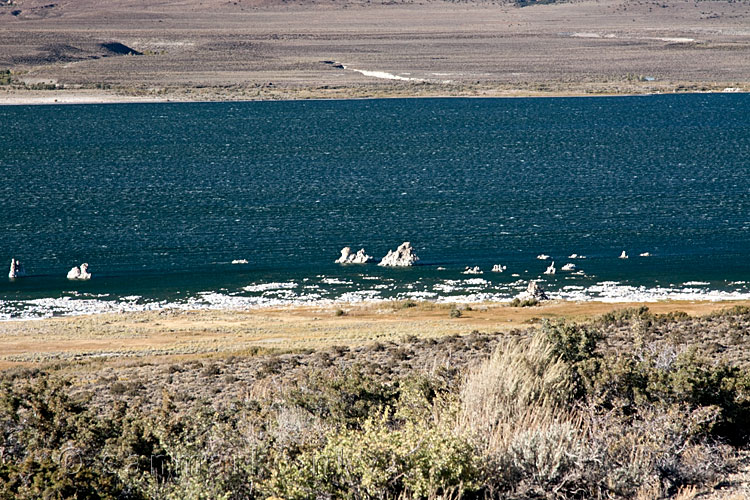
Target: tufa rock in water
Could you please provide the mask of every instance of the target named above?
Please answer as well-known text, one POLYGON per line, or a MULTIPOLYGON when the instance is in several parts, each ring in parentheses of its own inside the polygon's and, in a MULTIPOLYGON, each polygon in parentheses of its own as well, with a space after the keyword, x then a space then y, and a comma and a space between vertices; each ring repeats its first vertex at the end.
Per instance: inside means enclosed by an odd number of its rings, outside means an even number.
POLYGON ((644 252, 639 254, 640 257, 649 257, 653 255, 649 252, 644 252))
POLYGON ((22 277, 26 275, 24 268, 20 261, 13 258, 12 257, 8 276, 10 279, 14 279, 22 277))
POLYGON ((620 255, 619 258, 622 259, 628 259, 628 255, 627 255, 625 250, 623 250, 620 255))
POLYGON ((561 268, 562 271, 575 271, 576 269, 576 265, 572 263, 568 263, 564 265, 561 268))
POLYGON ((550 265, 544 272, 544 274, 553 275, 556 273, 555 262, 553 261, 550 265))
POLYGON ((366 254, 365 249, 363 248, 359 250, 356 254, 352 252, 350 247, 346 246, 341 251, 341 256, 334 262, 340 264, 363 264, 374 261, 374 258, 366 254))
POLYGON ((507 268, 508 267, 500 264, 497 264, 493 266, 492 271, 493 272, 501 273, 505 271, 507 268))
POLYGON ((90 280, 92 276, 88 271, 88 263, 84 263, 79 267, 74 267, 68 272, 67 277, 70 280, 90 280))
POLYGON ((530 281, 526 291, 522 292, 516 297, 521 300, 535 299, 540 301, 545 300, 549 300, 549 298, 541 286, 535 281, 530 281))
POLYGON ((474 274, 478 275, 479 274, 483 274, 483 271, 478 267, 480 266, 468 267, 468 265, 462 273, 463 274, 474 274))
POLYGON ((395 267, 406 267, 414 265, 419 259, 414 252, 410 242, 404 242, 394 251, 389 251, 388 253, 381 261, 378 265, 380 266, 395 267))
POLYGON ((551 257, 549 255, 545 254, 541 254, 536 257, 536 258, 540 260, 547 260, 551 257))

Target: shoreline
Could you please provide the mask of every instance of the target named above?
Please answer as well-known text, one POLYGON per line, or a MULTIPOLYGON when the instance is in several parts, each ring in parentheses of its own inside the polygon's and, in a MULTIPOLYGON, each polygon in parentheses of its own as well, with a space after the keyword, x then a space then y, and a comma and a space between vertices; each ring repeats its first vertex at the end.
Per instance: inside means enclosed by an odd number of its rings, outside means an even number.
POLYGON ((162 96, 121 94, 91 91, 81 92, 74 90, 28 91, 0 93, 0 106, 76 105, 87 104, 152 104, 175 103, 236 103, 282 101, 336 101, 398 99, 507 99, 530 98, 587 98, 610 97, 637 97, 671 95, 714 94, 750 94, 750 86, 737 90, 727 91, 719 88, 707 90, 685 90, 667 89, 659 90, 645 89, 641 91, 632 88, 622 92, 614 92, 557 91, 543 92, 520 89, 516 91, 501 90, 493 91, 489 90, 480 94, 469 92, 408 93, 392 91, 369 92, 373 95, 359 95, 360 89, 352 88, 338 94, 324 94, 308 93, 308 89, 295 89, 285 93, 263 95, 253 98, 239 94, 220 96, 211 95, 201 96, 189 96, 182 94, 171 94, 162 96))
MULTIPOLYGON (((291 311, 311 308, 324 310, 390 307, 396 307, 400 304, 409 303, 409 307, 446 308, 481 306, 486 307, 508 307, 523 291, 523 287, 507 297, 501 293, 480 292, 432 297, 426 297, 418 292, 412 295, 401 293, 392 296, 349 298, 310 298, 303 296, 293 299, 281 299, 262 295, 246 296, 210 293, 205 296, 197 295, 183 302, 169 302, 162 300, 139 302, 143 297, 137 296, 115 300, 104 300, 85 294, 66 295, 55 298, 35 299, 37 308, 26 309, 23 316, 0 315, 0 325, 11 323, 29 323, 76 318, 97 317, 109 315, 192 313, 262 313, 266 311, 291 311)), ((649 307, 660 304, 721 304, 750 303, 750 292, 705 290, 701 293, 677 292, 624 295, 591 295, 546 291, 549 298, 544 304, 553 303, 587 305, 600 304, 607 307, 628 307, 633 304, 644 305, 649 307)), ((14 307, 26 306, 28 301, 19 301, 14 307)))
POLYGON ((681 301, 609 303, 603 302, 573 302, 554 300, 531 307, 514 307, 501 303, 441 304, 426 302, 394 301, 387 303, 367 303, 348 305, 276 307, 248 310, 167 310, 58 317, 31 321, 0 322, 0 370, 20 366, 39 366, 59 362, 120 362, 128 358, 135 363, 199 357, 225 356, 269 350, 284 352, 325 348, 337 345, 351 346, 403 339, 407 337, 434 338, 478 332, 500 334, 536 327, 544 320, 587 321, 613 311, 647 306, 654 314, 685 313, 691 316, 702 316, 738 306, 750 307, 750 300, 726 301, 681 301))

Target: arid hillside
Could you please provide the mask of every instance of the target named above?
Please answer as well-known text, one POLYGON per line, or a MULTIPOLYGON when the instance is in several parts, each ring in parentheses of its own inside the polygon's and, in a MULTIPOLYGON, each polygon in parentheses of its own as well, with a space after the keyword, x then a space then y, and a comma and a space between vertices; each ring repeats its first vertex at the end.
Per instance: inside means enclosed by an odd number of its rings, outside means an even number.
POLYGON ((195 0, 153 2, 81 0, 13 0, 0 3, 0 71, 11 71, 0 78, 0 96, 21 96, 54 89, 60 97, 71 93, 135 95, 161 99, 243 99, 297 97, 408 95, 515 95, 750 90, 750 3, 745 1, 611 0, 519 4, 515 2, 412 2, 239 0, 235 1, 195 0))

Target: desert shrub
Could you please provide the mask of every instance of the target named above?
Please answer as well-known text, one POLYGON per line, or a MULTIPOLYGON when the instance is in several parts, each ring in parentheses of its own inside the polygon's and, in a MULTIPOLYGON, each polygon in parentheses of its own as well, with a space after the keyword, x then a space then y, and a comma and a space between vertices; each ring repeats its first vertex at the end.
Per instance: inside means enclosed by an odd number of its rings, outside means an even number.
POLYGON ((267 377, 276 374, 280 373, 284 365, 284 360, 278 356, 272 356, 262 361, 261 366, 258 372, 259 377, 267 377))
POLYGON ((482 438, 489 449, 507 445, 509 437, 523 418, 530 416, 530 409, 535 414, 549 414, 566 405, 571 395, 569 391, 569 367, 560 357, 555 355, 553 346, 541 335, 536 335, 531 340, 517 342, 507 341, 499 345, 488 360, 470 370, 460 390, 461 411, 458 424, 482 438))
POLYGON ((593 370, 586 374, 587 396, 589 402, 608 409, 614 409, 628 415, 638 415, 644 408, 655 405, 661 405, 667 408, 674 405, 684 405, 687 411, 696 411, 702 408, 715 408, 717 413, 710 426, 703 429, 705 435, 738 444, 746 443, 750 437, 750 431, 743 422, 750 421, 750 374, 735 367, 711 364, 690 351, 675 355, 673 361, 666 363, 655 353, 638 358, 621 356, 608 356, 593 370))
POLYGON ((463 492, 477 487, 478 469, 475 456, 469 442, 456 436, 448 429, 423 422, 408 421, 398 428, 392 429, 388 424, 388 414, 379 417, 370 418, 364 424, 362 432, 345 431, 331 437, 321 455, 325 459, 334 460, 341 457, 333 471, 352 490, 360 489, 369 498, 395 498, 400 496, 410 498, 431 498, 448 493, 460 497, 463 492))
POLYGON ((128 391, 128 387, 125 383, 118 381, 116 381, 111 384, 110 389, 111 393, 116 395, 120 395, 124 394, 128 391))
MULTIPOLYGON (((268 467, 274 463, 270 455, 274 440, 269 436, 263 437, 267 415, 258 412, 256 406, 252 404, 217 411, 203 404, 181 418, 157 419, 154 432, 162 449, 154 451, 152 456, 164 460, 155 466, 140 488, 151 498, 158 497, 172 499, 202 499, 211 498, 232 499, 255 498, 257 483, 268 474, 268 467)), ((138 484, 135 480, 130 484, 138 484)))
MULTIPOLYGON (((295 364, 295 371, 257 382, 259 386, 239 400, 200 401, 200 390, 184 397, 190 386, 162 392, 161 406, 143 406, 139 379, 122 383, 122 391, 111 405, 117 377, 98 377, 106 403, 95 406, 79 387, 45 372, 23 370, 0 374, 0 498, 240 499, 245 498, 518 498, 662 498, 718 481, 730 472, 731 445, 747 444, 750 415, 750 376, 737 367, 712 363, 683 348, 650 343, 605 355, 599 345, 601 324, 546 323, 530 336, 512 334, 499 341, 489 359, 482 354, 491 338, 478 333, 439 340, 441 348, 481 358, 462 373, 452 363, 426 374, 401 362, 397 373, 381 367, 401 356, 418 360, 423 345, 408 337, 406 345, 390 344, 363 350, 340 348, 304 355, 271 356, 273 372, 295 364), (382 361, 339 368, 356 355, 371 353, 382 361)), ((194 364, 196 378, 219 374, 216 363, 194 364)), ((644 314, 636 313, 637 320, 623 325, 638 329, 644 314)), ((253 361, 259 372, 267 370, 262 359, 253 361)))
POLYGON ((204 377, 214 377, 222 373, 221 367, 217 364, 213 363, 204 367, 201 373, 204 377))
POLYGON ((726 308, 712 313, 707 316, 709 318, 738 317, 746 317, 750 316, 750 307, 742 305, 737 305, 730 308, 726 308))
POLYGON ((459 309, 454 305, 455 306, 452 306, 448 315, 452 318, 460 318, 462 315, 462 311, 459 309))
POLYGON ((506 483, 498 485, 505 489, 523 497, 542 497, 555 490, 567 497, 575 496, 573 492, 580 491, 585 482, 581 477, 585 464, 588 451, 588 443, 579 423, 568 416, 564 418, 549 418, 533 423, 529 422, 513 434, 506 449, 495 457, 494 464, 497 470, 495 477, 502 477, 506 483))
POLYGON ((544 321, 542 325, 542 332, 552 348, 553 355, 559 356, 566 362, 572 364, 588 360, 596 356, 596 350, 598 343, 603 337, 599 331, 587 325, 583 325, 562 321, 553 322, 549 321, 544 321))
POLYGON ((508 304, 512 307, 531 307, 535 306, 539 304, 539 300, 535 298, 530 298, 521 300, 517 296, 508 304))
POLYGON ((690 317, 686 312, 682 311, 675 311, 667 313, 656 315, 654 318, 657 322, 662 323, 669 323, 688 320, 690 317))
POLYGON ((436 409, 442 408, 447 398, 451 398, 450 379, 437 374, 432 376, 414 375, 406 376, 398 381, 398 398, 393 415, 394 421, 398 422, 415 421, 421 420, 426 421, 434 418, 436 409))
POLYGON ((122 485, 113 474, 101 469, 95 460, 98 451, 105 441, 115 435, 115 427, 87 408, 86 401, 72 398, 68 395, 69 381, 51 377, 41 372, 33 379, 15 384, 7 379, 0 382, 0 478, 0 499, 66 498, 116 498, 122 490, 122 485))
POLYGON ((409 359, 413 355, 413 351, 408 347, 399 346, 391 349, 389 349, 389 353, 393 360, 398 361, 404 361, 409 359))
POLYGON ((450 426, 441 424, 430 418, 410 418, 395 424, 389 410, 369 416, 359 429, 340 428, 331 432, 326 438, 326 445, 321 449, 311 449, 294 460, 280 463, 270 482, 273 494, 285 498, 309 498, 313 497, 390 499, 394 498, 434 498, 440 495, 450 495, 459 499, 464 493, 479 488, 480 468, 473 447, 468 440, 456 434, 450 426))
POLYGON ((580 399, 586 392, 586 373, 595 373, 598 369, 600 355, 596 352, 598 344, 603 337, 599 330, 589 325, 583 325, 561 321, 553 322, 544 320, 541 329, 541 333, 550 345, 553 355, 558 356, 566 363, 569 369, 568 375, 569 379, 571 394, 580 399))
POLYGON ((391 384, 385 384, 363 373, 358 365, 351 368, 336 370, 330 372, 314 371, 286 392, 285 398, 289 403, 304 409, 313 415, 325 419, 333 425, 342 425, 346 427, 355 427, 372 413, 394 405, 398 395, 397 387, 391 384))
POLYGON ((486 471, 485 486, 489 491, 519 492, 524 491, 549 491, 565 488, 571 469, 578 463, 583 434, 571 409, 570 368, 543 334, 537 333, 533 338, 516 342, 507 341, 500 344, 490 358, 469 372, 460 390, 460 410, 457 420, 459 428, 467 429, 473 437, 486 471))
POLYGON ((740 418, 736 400, 742 383, 731 374, 702 371, 694 366, 686 372, 680 361, 659 365, 633 357, 619 356, 602 357, 595 351, 599 334, 593 329, 571 324, 548 325, 530 339, 517 344, 501 343, 490 359, 469 372, 460 391, 460 410, 456 423, 470 432, 484 468, 483 484, 486 491, 513 498, 561 497, 566 498, 608 497, 629 498, 648 491, 667 496, 688 485, 711 483, 727 471, 727 460, 714 438, 728 435, 718 433, 727 408, 738 431, 740 418))
POLYGON ((586 470, 587 482, 593 487, 598 482, 601 492, 619 498, 631 498, 647 492, 649 497, 659 498, 675 494, 681 488, 688 485, 700 485, 711 484, 727 472, 728 468, 724 448, 696 436, 695 429, 703 426, 713 418, 713 410, 701 409, 692 412, 682 406, 662 407, 645 407, 638 412, 638 418, 617 412, 597 412, 587 418, 587 437, 588 455, 593 458, 587 462, 586 470))
POLYGON ((606 313, 599 318, 600 323, 606 326, 612 325, 617 326, 622 326, 635 320, 650 321, 653 316, 647 306, 642 306, 635 308, 635 307, 619 309, 606 313))

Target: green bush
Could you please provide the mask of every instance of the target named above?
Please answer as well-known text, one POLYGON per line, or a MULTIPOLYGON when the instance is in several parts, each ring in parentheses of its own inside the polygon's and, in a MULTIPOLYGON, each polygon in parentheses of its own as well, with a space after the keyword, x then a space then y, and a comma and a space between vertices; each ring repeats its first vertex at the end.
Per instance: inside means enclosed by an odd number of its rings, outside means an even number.
POLYGON ((596 349, 599 341, 604 337, 598 330, 586 325, 581 325, 569 322, 560 321, 554 322, 545 320, 542 325, 542 331, 548 341, 553 347, 553 353, 560 356, 567 363, 574 364, 588 360, 596 356, 596 349))
POLYGON ((287 401, 334 425, 342 425, 347 428, 358 427, 362 421, 372 414, 388 407, 393 409, 398 396, 397 386, 382 383, 364 374, 358 365, 345 370, 335 371, 334 373, 317 371, 310 373, 286 394, 287 401))
POLYGON ((653 316, 647 306, 641 306, 637 308, 634 307, 621 309, 616 310, 606 313, 599 318, 599 322, 605 325, 611 325, 622 326, 636 320, 642 320, 647 321, 651 320, 653 316))
POLYGON ((644 408, 658 404, 668 408, 674 405, 682 405, 690 412, 703 408, 715 408, 716 415, 711 425, 702 429, 707 436, 726 440, 735 444, 746 444, 750 438, 750 430, 745 423, 750 421, 750 374, 737 368, 724 365, 714 365, 698 357, 692 351, 676 356, 673 362, 666 364, 653 355, 640 359, 624 356, 608 356, 586 373, 587 396, 590 402, 607 409, 615 409, 629 415, 637 415, 644 408))
POLYGON ((516 297, 508 304, 512 307, 531 307, 535 306, 539 304, 539 300, 535 298, 530 298, 522 300, 516 297))
POLYGON ((312 451, 299 457, 298 461, 282 465, 278 474, 274 478, 275 494, 284 498, 309 498, 320 495, 336 498, 366 498, 381 499, 404 498, 435 498, 441 494, 461 498, 466 492, 476 490, 480 484, 479 462, 469 441, 453 434, 450 429, 432 424, 428 421, 408 421, 394 428, 389 414, 385 413, 367 418, 360 430, 341 429, 328 435, 326 447, 319 451, 312 451))
POLYGON ((7 377, 0 382, 0 448, 2 455, 0 462, 0 499, 70 498, 117 498, 123 487, 114 474, 101 469, 95 458, 106 441, 116 435, 116 427, 87 408, 86 399, 72 399, 68 393, 70 382, 41 373, 30 381, 20 382, 7 377))
MULTIPOLYGON (((475 353, 477 361, 461 375, 454 366, 438 366, 428 375, 423 365, 397 376, 374 366, 402 356, 406 365, 419 357, 427 343, 411 337, 403 344, 360 350, 341 347, 307 355, 270 357, 253 361, 256 380, 265 372, 275 372, 273 381, 261 380, 240 399, 221 403, 178 397, 186 388, 162 392, 161 405, 147 406, 141 402, 153 393, 131 374, 126 382, 113 382, 115 377, 100 378, 106 397, 97 403, 66 379, 42 371, 28 370, 0 373, 0 499, 65 498, 179 499, 332 498, 432 499, 437 498, 660 498, 676 495, 681 488, 714 484, 731 470, 732 447, 749 443, 750 375, 739 368, 705 361, 694 353, 650 344, 608 354, 600 347, 602 322, 587 325, 547 321, 539 331, 504 337, 487 360, 473 348, 473 337, 454 337, 449 349, 475 353), (343 368, 356 355, 372 355, 370 363, 343 368), (291 376, 283 368, 296 365, 291 376)), ((191 369, 201 384, 239 362, 183 365, 178 370, 166 365, 157 371, 189 374, 191 369)), ((634 331, 647 320, 661 321, 642 309, 612 316, 634 331)))

